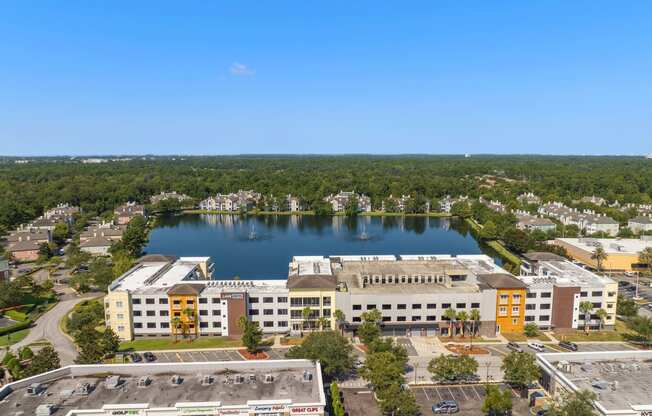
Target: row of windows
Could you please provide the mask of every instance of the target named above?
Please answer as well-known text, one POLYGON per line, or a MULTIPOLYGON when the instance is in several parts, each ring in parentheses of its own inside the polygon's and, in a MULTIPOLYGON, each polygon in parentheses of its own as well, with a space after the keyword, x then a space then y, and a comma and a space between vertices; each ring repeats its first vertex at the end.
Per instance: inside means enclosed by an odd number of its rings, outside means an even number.
MULTIPOLYGON (((592 291, 591 294, 591 296, 595 297, 599 297, 603 296, 603 292, 601 291, 592 291)), ((588 296, 588 292, 586 291, 581 291, 580 293, 580 297, 586 297, 588 296)), ((612 292, 609 292, 611 297, 612 295, 616 293, 612 292)))
MULTIPOLYGON (((170 329, 170 323, 168 322, 154 323, 156 322, 150 322, 146 324, 146 329, 154 329, 158 328, 165 329, 170 329)), ((269 328, 270 327, 274 327, 274 321, 263 321, 263 327, 269 328)), ((277 324, 278 327, 288 327, 288 321, 279 321, 277 324)), ((200 328, 209 328, 209 322, 200 322, 199 325, 200 328)), ((143 329, 143 323, 136 322, 134 324, 134 328, 139 329, 143 329)), ((212 328, 221 328, 221 322, 212 322, 212 328)), ((118 327, 118 330, 124 330, 124 327, 118 327)), ((192 323, 188 328, 193 329, 192 323)))
MULTIPOLYGON (((499 309, 498 315, 501 316, 507 316, 508 312, 507 310, 508 308, 504 306, 500 306, 499 309)), ((518 315, 520 312, 520 307, 518 306, 512 306, 511 311, 511 315, 518 315)))
MULTIPOLYGON (((303 310, 291 310, 291 319, 304 319, 303 312, 303 310)), ((315 309, 311 309, 308 319, 316 319, 320 317, 320 311, 315 309)), ((322 316, 327 318, 331 316, 331 310, 329 309, 323 309, 323 312, 322 316)))
MULTIPOLYGON (((468 305, 465 303, 456 303, 454 308, 461 309, 465 309, 468 305)), ((425 309, 437 309, 437 304, 433 303, 425 304, 425 309)), ((411 309, 415 310, 422 309, 424 305, 422 304, 411 304, 411 309)), ((382 304, 381 307, 382 310, 392 310, 392 304, 382 304)), ((397 310, 406 310, 408 305, 406 304, 397 304, 396 307, 397 310)), ((370 310, 377 309, 377 304, 366 304, 366 310, 370 310)), ((441 306, 442 309, 447 309, 452 307, 452 303, 442 303, 441 306)), ((351 306, 353 310, 362 310, 362 305, 358 304, 355 304, 351 306)), ((471 303, 471 308, 480 308, 480 303, 471 303)))
MULTIPOLYGON (((551 292, 541 292, 540 295, 541 298, 551 298, 551 292)), ((535 292, 530 292, 526 294, 526 297, 531 299, 532 298, 537 298, 537 293, 535 292)))
MULTIPOLYGON (((262 300, 263 303, 274 303, 276 298, 272 297, 263 297, 262 300)), ((203 297, 198 298, 198 304, 208 304, 209 298, 203 297)), ((277 297, 276 300, 277 303, 287 303, 289 298, 285 297, 277 297)), ((156 304, 156 299, 154 298, 145 298, 145 304, 156 304)), ((168 304, 168 298, 158 298, 158 304, 168 304)), ((211 303, 216 304, 221 304, 221 298, 211 298, 211 303)), ((249 300, 250 303, 259 303, 259 297, 250 297, 249 300)), ((141 298, 133 298, 131 302, 135 305, 141 304, 141 298)), ((193 304, 194 300, 188 298, 187 303, 189 304, 193 304)), ((174 304, 178 304, 181 302, 175 299, 174 304)), ((123 305, 119 305, 120 308, 123 305)))
MULTIPOLYGON (((509 301, 509 295, 505 294, 502 294, 499 296, 500 300, 500 304, 507 304, 509 301)), ((520 303, 521 297, 521 295, 519 294, 512 294, 512 303, 520 303)))
MULTIPOLYGON (((435 283, 444 284, 446 277, 444 276, 404 276, 406 275, 394 277, 390 275, 388 276, 373 276, 373 278, 366 276, 363 277, 363 284, 405 284, 416 284, 435 283)), ((452 282, 466 281, 466 275, 451 275, 450 278, 452 282)))
MULTIPOLYGON (((540 315, 539 317, 539 321, 548 321, 550 320, 550 316, 548 315, 540 315)), ((527 322, 531 322, 535 321, 535 316, 525 316, 525 321, 527 322)))
MULTIPOLYGON (((544 310, 548 310, 551 308, 551 304, 547 303, 549 304, 541 304, 539 305, 539 309, 544 310)), ((536 308, 536 304, 526 304, 526 310, 535 310, 536 308)))
MULTIPOLYGON (((427 321, 437 321, 437 315, 429 315, 425 317, 419 316, 411 316, 409 321, 415 322, 419 322, 424 320, 427 321)), ((408 317, 404 316, 397 316, 395 321, 400 322, 406 322, 408 317)), ((382 322, 391 322, 393 318, 386 316, 382 316, 382 322)), ((353 317, 352 320, 354 322, 362 322, 361 317, 353 317)), ((448 319, 442 316, 440 321, 448 321, 448 319)))
MULTIPOLYGON (((248 312, 250 316, 256 315, 260 315, 260 310, 256 309, 249 309, 248 312)), ((263 309, 263 315, 270 316, 270 315, 274 315, 274 309, 263 309)), ((279 309, 276 311, 278 316, 279 315, 286 315, 288 314, 288 310, 286 309, 279 309)))
MULTIPOLYGON (((262 303, 274 303, 274 297, 263 297, 262 299, 262 303)), ((276 302, 279 303, 286 303, 288 302, 288 298, 286 297, 278 297, 276 302)), ((249 299, 249 303, 259 303, 259 298, 257 297, 250 297, 249 299)), ((201 297, 200 299, 200 304, 201 302, 201 297)))
MULTIPOLYGON (((302 298, 298 297, 294 297, 290 299, 290 307, 315 306, 320 306, 320 297, 304 297, 302 298)), ((321 306, 331 306, 331 297, 328 296, 321 299, 321 306)))

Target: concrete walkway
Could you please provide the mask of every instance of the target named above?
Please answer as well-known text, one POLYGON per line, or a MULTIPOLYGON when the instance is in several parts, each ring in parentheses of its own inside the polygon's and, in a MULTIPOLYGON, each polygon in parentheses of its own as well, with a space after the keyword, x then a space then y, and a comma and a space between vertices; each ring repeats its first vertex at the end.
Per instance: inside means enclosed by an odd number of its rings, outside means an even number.
POLYGON ((63 317, 67 315, 75 305, 85 300, 95 298, 102 295, 101 293, 90 293, 80 296, 66 294, 62 297, 58 304, 39 318, 31 328, 29 333, 24 339, 10 347, 12 351, 16 352, 22 347, 43 340, 50 342, 59 355, 60 361, 62 366, 73 364, 77 354, 77 350, 71 338, 60 330, 59 324, 63 317))

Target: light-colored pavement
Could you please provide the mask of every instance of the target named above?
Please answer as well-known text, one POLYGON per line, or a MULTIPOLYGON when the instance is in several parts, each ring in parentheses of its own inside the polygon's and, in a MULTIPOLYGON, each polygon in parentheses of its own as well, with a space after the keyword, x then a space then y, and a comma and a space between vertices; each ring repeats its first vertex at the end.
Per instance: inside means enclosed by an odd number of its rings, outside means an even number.
POLYGON ((59 355, 60 361, 62 366, 73 364, 77 355, 77 351, 75 345, 69 337, 61 331, 59 324, 62 318, 77 304, 84 300, 100 296, 102 295, 98 293, 90 293, 79 297, 66 293, 61 298, 58 304, 49 311, 44 314, 37 320, 27 336, 21 341, 11 346, 11 350, 15 352, 20 348, 41 340, 46 340, 51 343, 59 355))

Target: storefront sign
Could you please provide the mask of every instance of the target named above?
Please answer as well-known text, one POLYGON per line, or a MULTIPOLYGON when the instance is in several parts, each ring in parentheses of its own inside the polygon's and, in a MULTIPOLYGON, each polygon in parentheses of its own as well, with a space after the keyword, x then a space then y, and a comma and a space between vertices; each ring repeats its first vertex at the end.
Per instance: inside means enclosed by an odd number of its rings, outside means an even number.
POLYGON ((316 414, 321 413, 321 408, 317 407, 293 407, 289 409, 292 414, 316 414))

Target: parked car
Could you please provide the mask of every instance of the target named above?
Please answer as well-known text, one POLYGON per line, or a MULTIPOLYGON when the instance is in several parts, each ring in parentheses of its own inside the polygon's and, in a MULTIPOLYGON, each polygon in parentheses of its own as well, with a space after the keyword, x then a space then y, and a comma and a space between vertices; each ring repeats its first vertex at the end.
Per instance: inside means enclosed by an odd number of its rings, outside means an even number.
POLYGON ((153 353, 149 352, 145 352, 143 355, 146 361, 148 362, 152 362, 156 360, 156 356, 153 353))
POLYGON ((453 400, 444 400, 433 405, 432 408, 433 413, 438 414, 448 414, 455 413, 459 412, 459 406, 457 402, 453 400))
POLYGON ((578 347, 575 343, 567 341, 560 341, 558 345, 563 348, 572 351, 578 351, 578 347))
POLYGON ((539 352, 543 352, 545 350, 545 346, 543 344, 535 342, 529 342, 528 345, 528 347, 535 350, 539 352))
POLYGON ((521 352, 523 352, 523 350, 520 345, 515 342, 508 342, 507 347, 508 348, 514 351, 521 352))
POLYGON ((633 272, 632 272, 626 271, 628 272, 624 272, 624 275, 628 277, 634 277, 637 275, 633 272))
POLYGON ((142 361, 142 356, 138 353, 132 353, 130 356, 132 362, 137 363, 142 361))

